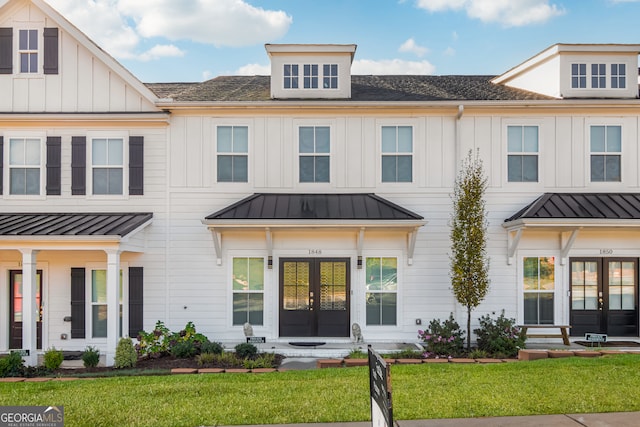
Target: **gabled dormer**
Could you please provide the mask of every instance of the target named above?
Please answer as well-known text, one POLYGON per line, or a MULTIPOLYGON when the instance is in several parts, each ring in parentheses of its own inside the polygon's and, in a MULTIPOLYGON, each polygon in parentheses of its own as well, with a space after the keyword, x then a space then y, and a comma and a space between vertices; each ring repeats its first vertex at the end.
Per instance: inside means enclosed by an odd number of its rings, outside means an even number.
POLYGON ((357 46, 353 44, 346 45, 326 44, 269 44, 265 46, 271 62, 271 98, 284 99, 290 98, 297 99, 303 98, 314 99, 338 99, 351 97, 351 65, 357 46))
POLYGON ((556 44, 492 80, 495 83, 559 98, 638 98, 638 56, 640 52, 640 45, 634 44, 556 44))

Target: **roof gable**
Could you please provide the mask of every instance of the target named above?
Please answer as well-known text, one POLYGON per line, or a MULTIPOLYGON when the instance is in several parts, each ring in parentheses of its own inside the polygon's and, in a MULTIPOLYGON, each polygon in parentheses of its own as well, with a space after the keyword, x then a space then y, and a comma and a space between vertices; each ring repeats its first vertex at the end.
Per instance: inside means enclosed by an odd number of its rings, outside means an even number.
MULTIPOLYGON (((13 49, 17 49, 17 28, 32 28, 39 31, 43 28, 55 28, 59 29, 58 52, 59 71, 54 74, 35 73, 30 79, 14 78, 19 71, 14 59, 13 73, 0 75, 0 91, 14 95, 0 99, 0 111, 19 112, 126 112, 157 111, 155 104, 158 97, 118 62, 103 50, 59 13, 43 0, 9 0, 0 9, 0 27, 14 29, 13 49)), ((39 38, 39 45, 43 44, 39 38)))

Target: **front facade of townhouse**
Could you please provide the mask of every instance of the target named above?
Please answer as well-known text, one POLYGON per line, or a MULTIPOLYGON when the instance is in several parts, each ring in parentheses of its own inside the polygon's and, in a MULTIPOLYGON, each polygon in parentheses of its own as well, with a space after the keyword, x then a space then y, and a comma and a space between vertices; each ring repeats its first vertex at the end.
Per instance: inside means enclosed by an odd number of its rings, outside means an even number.
POLYGON ((268 341, 351 340, 351 324, 359 324, 366 341, 417 341, 416 331, 433 318, 463 317, 463 309, 455 302, 449 280, 451 193, 461 162, 471 153, 479 153, 487 176, 488 248, 491 290, 474 315, 501 312, 523 324, 571 325, 572 336, 591 332, 638 338, 638 260, 640 256, 640 135, 637 62, 640 45, 555 45, 499 76, 356 76, 349 73, 356 45, 266 45, 271 64, 271 76, 224 76, 200 83, 143 84, 42 0, 11 0, 0 9, 0 93, 0 183, 0 352, 27 348, 31 364, 43 349, 81 350, 96 345, 112 364, 117 338, 152 329, 158 319, 176 331, 190 321, 213 341, 242 342, 245 322, 268 341))

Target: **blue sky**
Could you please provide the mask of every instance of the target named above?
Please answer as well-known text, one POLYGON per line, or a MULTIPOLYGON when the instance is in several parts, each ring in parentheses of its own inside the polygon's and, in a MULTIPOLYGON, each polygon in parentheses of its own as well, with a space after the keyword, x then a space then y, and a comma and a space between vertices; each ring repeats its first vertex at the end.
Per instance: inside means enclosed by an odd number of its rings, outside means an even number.
POLYGON ((352 43, 358 45, 352 70, 354 74, 500 74, 555 43, 640 43, 640 0, 46 0, 55 8, 144 82, 181 82, 202 81, 219 75, 242 74, 268 74, 268 59, 264 47, 264 43, 352 43))

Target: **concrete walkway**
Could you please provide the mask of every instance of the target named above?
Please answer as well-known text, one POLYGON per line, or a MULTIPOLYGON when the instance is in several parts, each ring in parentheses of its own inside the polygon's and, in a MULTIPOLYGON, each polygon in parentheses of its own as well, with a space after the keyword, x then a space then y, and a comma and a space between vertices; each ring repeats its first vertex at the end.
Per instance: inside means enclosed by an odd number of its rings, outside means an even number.
MULTIPOLYGON (((572 414, 501 417, 454 419, 414 420, 396 420, 398 427, 636 427, 640 425, 640 412, 619 412, 617 413, 585 414, 572 414)), ((347 423, 318 423, 251 426, 254 427, 370 427, 372 422, 351 422, 347 423)))

